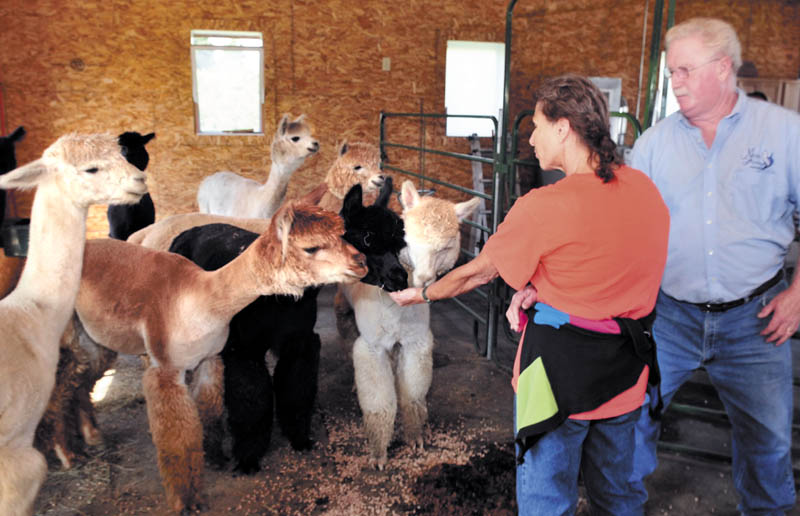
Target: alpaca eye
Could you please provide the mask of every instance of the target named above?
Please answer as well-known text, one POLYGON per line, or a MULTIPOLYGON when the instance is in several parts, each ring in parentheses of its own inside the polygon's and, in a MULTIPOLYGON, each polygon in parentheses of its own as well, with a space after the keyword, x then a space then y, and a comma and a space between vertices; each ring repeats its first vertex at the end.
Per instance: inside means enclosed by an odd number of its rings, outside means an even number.
POLYGON ((354 168, 354 170, 358 171, 359 170, 363 167, 359 165, 356 165, 354 168))
POLYGON ((304 251, 307 253, 312 255, 316 253, 320 248, 319 246, 315 246, 315 247, 304 248, 304 251))
POLYGON ((301 139, 300 138, 299 136, 295 136, 291 138, 291 141, 293 142, 297 142, 301 139))
POLYGON ((99 171, 98 167, 92 167, 87 169, 86 168, 85 172, 90 174, 94 174, 99 171))

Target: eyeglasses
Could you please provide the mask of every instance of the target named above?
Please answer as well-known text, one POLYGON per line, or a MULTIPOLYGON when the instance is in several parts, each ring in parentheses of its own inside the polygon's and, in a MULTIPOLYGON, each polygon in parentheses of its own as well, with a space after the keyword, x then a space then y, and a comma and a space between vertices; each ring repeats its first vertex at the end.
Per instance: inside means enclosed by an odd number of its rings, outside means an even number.
POLYGON ((692 67, 681 66, 673 70, 669 68, 665 68, 664 72, 667 79, 672 78, 683 80, 687 79, 690 73, 706 65, 719 60, 723 58, 722 56, 710 60, 703 63, 699 65, 692 67))

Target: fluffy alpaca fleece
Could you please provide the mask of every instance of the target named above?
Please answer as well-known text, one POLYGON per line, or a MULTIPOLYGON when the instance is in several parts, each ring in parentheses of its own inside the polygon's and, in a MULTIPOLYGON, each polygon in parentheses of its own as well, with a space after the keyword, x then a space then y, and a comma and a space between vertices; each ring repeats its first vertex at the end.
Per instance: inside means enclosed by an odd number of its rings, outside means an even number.
POLYGON ((222 414, 222 368, 218 355, 226 342, 231 318, 259 296, 278 293, 299 296, 306 287, 326 283, 356 281, 367 273, 363 255, 341 239, 344 229, 340 218, 319 208, 288 203, 272 218, 269 228, 233 261, 213 272, 204 271, 184 257, 115 240, 94 240, 87 242, 82 279, 75 309, 83 329, 93 342, 126 354, 147 354, 150 363, 143 384, 148 407, 149 422, 169 506, 179 512, 202 508, 205 504, 202 488, 203 460, 203 422, 220 421, 222 414), (193 371, 191 388, 186 385, 186 371, 193 371))
POLYGON ((271 145, 271 166, 268 178, 263 184, 228 171, 216 172, 202 181, 198 189, 197 200, 199 212, 237 217, 268 218, 272 216, 284 200, 291 175, 303 164, 306 159, 318 151, 319 143, 312 135, 312 130, 303 114, 290 122, 290 114, 284 114, 279 123, 271 145))
MULTIPOLYGON (((354 311, 359 334, 353 346, 353 356, 357 394, 361 409, 371 463, 382 471, 387 461, 387 449, 393 434, 398 403, 405 442, 422 450, 424 425, 427 419, 426 395, 432 379, 432 353, 434 341, 429 326, 430 308, 425 304, 401 307, 376 287, 360 283, 343 286, 342 290, 354 311), (394 367, 391 353, 395 353, 394 367)), ((420 198, 411 181, 405 181, 402 187, 401 199, 407 247, 401 251, 401 259, 411 272, 412 285, 419 287, 432 283, 438 275, 451 268, 458 257, 460 245, 459 223, 471 214, 480 204, 479 197, 457 204, 445 200, 429 197, 420 198)))
POLYGON ((324 180, 327 186, 328 190, 323 196, 319 204, 323 208, 336 212, 340 211, 344 197, 353 185, 361 183, 364 196, 369 198, 374 196, 382 186, 385 178, 380 169, 380 154, 377 147, 368 143, 358 142, 351 143, 345 142, 339 146, 337 158, 329 169, 324 180))
POLYGON ((59 353, 59 340, 71 315, 79 285, 85 241, 86 219, 90 203, 136 203, 146 191, 144 174, 125 160, 116 139, 110 135, 87 135, 70 134, 61 137, 45 151, 42 158, 12 171, 0 177, 0 188, 37 188, 32 208, 27 260, 17 287, 0 302, 0 334, 4 343, 0 347, 0 515, 13 516, 31 514, 34 500, 46 473, 45 459, 32 446, 35 430, 48 402, 54 382, 59 353))

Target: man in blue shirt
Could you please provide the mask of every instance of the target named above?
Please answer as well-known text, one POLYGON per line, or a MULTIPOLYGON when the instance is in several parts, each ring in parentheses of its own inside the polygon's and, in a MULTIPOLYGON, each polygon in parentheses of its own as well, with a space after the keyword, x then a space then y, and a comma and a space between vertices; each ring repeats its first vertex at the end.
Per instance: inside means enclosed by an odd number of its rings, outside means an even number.
MULTIPOLYGON (((791 347, 786 343, 800 325, 800 273, 789 285, 783 275, 784 256, 795 235, 794 218, 800 197, 800 115, 769 103, 749 98, 736 85, 736 72, 741 64, 741 46, 731 25, 718 19, 695 18, 672 27, 666 34, 667 66, 680 110, 645 132, 635 143, 630 164, 650 176, 659 189, 669 209, 671 218, 667 263, 656 307, 655 333, 664 404, 668 403, 682 383, 696 370, 704 367, 724 404, 732 426, 734 484, 741 498, 739 508, 743 514, 782 514, 796 503, 791 458, 792 378, 791 347)), ((658 425, 644 409, 637 427, 637 445, 632 483, 644 503, 648 496, 642 480, 655 469, 658 425)))

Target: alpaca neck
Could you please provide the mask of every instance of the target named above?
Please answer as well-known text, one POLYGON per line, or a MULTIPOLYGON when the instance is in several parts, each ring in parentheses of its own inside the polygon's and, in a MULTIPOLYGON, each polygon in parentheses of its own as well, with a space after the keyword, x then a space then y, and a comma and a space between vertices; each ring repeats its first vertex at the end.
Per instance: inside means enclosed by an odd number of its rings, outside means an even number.
POLYGON ((43 313, 41 319, 60 333, 73 311, 80 282, 85 242, 87 207, 74 204, 54 183, 50 182, 39 185, 32 205, 27 260, 16 289, 20 295, 29 300, 43 313))
POLYGON ((289 182, 293 173, 302 164, 303 160, 295 160, 289 163, 279 163, 272 161, 269 176, 265 184, 260 187, 260 198, 259 205, 263 207, 264 212, 260 215, 264 218, 270 218, 278 208, 285 198, 289 182))
POLYGON ((241 254, 224 266, 214 271, 203 273, 204 286, 197 290, 208 293, 210 297, 207 304, 211 315, 222 320, 229 320, 245 307, 254 301, 260 296, 259 282, 254 272, 254 263, 257 258, 254 242, 241 254))

